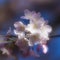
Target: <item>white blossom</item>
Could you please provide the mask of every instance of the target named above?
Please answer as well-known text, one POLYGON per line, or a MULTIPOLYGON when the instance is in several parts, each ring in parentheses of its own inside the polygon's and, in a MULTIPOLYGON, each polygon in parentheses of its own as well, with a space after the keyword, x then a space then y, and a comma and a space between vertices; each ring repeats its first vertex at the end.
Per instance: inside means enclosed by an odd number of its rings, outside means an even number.
MULTIPOLYGON (((30 21, 30 23, 26 26, 26 30, 31 32, 31 34, 38 34, 41 42, 42 44, 44 41, 45 40, 49 40, 49 35, 52 30, 51 26, 48 25, 47 21, 45 21, 43 17, 42 18, 40 14, 35 12, 36 11, 32 11, 32 12, 28 10, 25 10, 25 16, 20 17, 24 19, 29 19, 30 21)), ((39 41, 38 39, 37 41, 39 41)))
POLYGON ((5 48, 1 48, 2 54, 5 54, 10 55, 10 51, 5 48))
POLYGON ((46 54, 48 51, 48 47, 46 45, 42 45, 43 49, 43 53, 46 54))
POLYGON ((20 38, 24 38, 25 34, 24 35, 25 25, 21 22, 17 22, 15 23, 14 24, 14 28, 15 26, 14 33, 18 36, 19 40, 20 38))
MULTIPOLYGON (((27 42, 29 46, 32 46, 37 44, 41 44, 43 49, 43 52, 46 53, 47 53, 48 49, 46 45, 47 41, 49 40, 49 36, 52 30, 52 28, 49 24, 48 26, 47 20, 46 22, 45 20, 42 16, 41 18, 41 14, 39 12, 37 13, 34 11, 30 12, 32 11, 26 10, 24 12, 24 16, 20 17, 23 19, 29 20, 29 24, 28 25, 24 25, 21 21, 15 23, 14 26, 15 28, 14 33, 19 37, 17 38, 21 40, 18 41, 22 40, 23 37, 25 39, 26 38, 28 42, 27 42), (31 33, 26 33, 25 35, 25 31, 29 32, 31 33)), ((17 42, 17 44, 18 44, 18 43, 17 42)), ((22 45, 23 45, 23 44, 22 43, 22 45)))

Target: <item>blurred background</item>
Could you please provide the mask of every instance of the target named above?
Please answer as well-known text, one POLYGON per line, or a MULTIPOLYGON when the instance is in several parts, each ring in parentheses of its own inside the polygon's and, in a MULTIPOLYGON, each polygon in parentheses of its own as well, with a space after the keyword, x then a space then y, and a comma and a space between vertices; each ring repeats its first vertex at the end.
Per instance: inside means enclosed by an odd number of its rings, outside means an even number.
MULTIPOLYGON (((25 25, 26 24, 29 22, 21 19, 20 18, 23 14, 24 16, 24 11, 25 9, 29 9, 29 10, 33 11, 33 10, 37 12, 40 12, 42 17, 46 20, 48 20, 50 26, 51 25, 53 29, 53 30, 51 34, 52 35, 60 35, 60 0, 0 0, 0 34, 6 34, 6 33, 10 26, 11 27, 12 27, 13 30, 13 26, 14 22, 18 21, 22 21, 25 25)), ((39 53, 41 56, 38 58, 32 57, 30 56, 26 58, 24 58, 20 56, 18 56, 18 60, 60 60, 60 37, 54 37, 53 39, 52 37, 48 43, 49 50, 47 54, 43 55, 45 54, 41 54, 39 53)))

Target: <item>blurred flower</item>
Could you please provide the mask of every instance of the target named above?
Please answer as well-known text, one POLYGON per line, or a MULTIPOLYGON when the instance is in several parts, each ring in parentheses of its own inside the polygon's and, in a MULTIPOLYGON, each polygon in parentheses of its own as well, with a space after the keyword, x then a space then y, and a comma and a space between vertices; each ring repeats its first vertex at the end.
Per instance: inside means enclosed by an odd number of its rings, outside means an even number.
MULTIPOLYGON (((40 43, 47 42, 46 40, 49 40, 49 35, 52 30, 51 26, 48 25, 47 21, 45 21, 43 17, 41 17, 40 13, 37 13, 33 11, 32 12, 28 10, 25 10, 25 16, 22 16, 21 18, 30 20, 30 23, 26 26, 26 30, 31 32, 31 36, 33 34, 38 34, 39 35, 39 39, 36 40, 39 41, 40 39, 40 43)), ((30 41, 32 41, 31 39, 30 41)), ((34 38, 35 38, 35 37, 34 36, 34 38)), ((35 42, 35 41, 34 40, 34 42, 35 42)))
POLYGON ((46 54, 48 50, 48 47, 46 45, 42 45, 43 49, 43 53, 46 54))
POLYGON ((32 12, 26 9, 24 12, 25 14, 24 15, 26 16, 23 16, 20 18, 32 20, 37 20, 38 18, 38 21, 40 17, 40 13, 37 13, 36 15, 35 11, 32 11, 32 12))
POLYGON ((23 31, 25 30, 25 26, 22 22, 18 21, 20 22, 16 22, 15 21, 14 26, 17 30, 18 31, 24 32, 23 31))
MULTIPOLYGON (((14 26, 16 29, 15 28, 14 32, 16 36, 17 34, 18 38, 16 42, 16 44, 19 48, 20 46, 20 48, 23 52, 27 52, 27 50, 29 46, 33 46, 39 44, 41 45, 43 49, 43 53, 47 53, 48 49, 47 45, 46 44, 49 39, 49 34, 50 34, 52 30, 51 26, 48 25, 47 21, 45 21, 43 17, 42 18, 40 13, 35 13, 37 12, 33 11, 32 12, 28 10, 26 10, 24 11, 25 15, 24 13, 25 16, 20 17, 23 19, 26 19, 30 21, 28 25, 24 25, 22 22, 16 22, 14 25, 14 26)), ((38 56, 39 55, 35 54, 34 53, 32 50, 33 53, 31 54, 36 55, 38 56)))
POLYGON ((5 48, 1 48, 2 54, 5 54, 10 55, 10 51, 5 48))
POLYGON ((19 39, 24 37, 26 35, 24 33, 25 29, 25 25, 21 22, 16 22, 14 25, 14 26, 16 29, 14 31, 15 34, 17 35, 19 39))

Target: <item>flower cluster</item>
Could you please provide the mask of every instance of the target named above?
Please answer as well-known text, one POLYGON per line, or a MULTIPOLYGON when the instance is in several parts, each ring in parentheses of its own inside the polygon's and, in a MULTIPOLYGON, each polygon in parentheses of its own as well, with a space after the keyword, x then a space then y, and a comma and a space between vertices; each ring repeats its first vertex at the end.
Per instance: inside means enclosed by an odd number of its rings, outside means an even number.
POLYGON ((33 11, 32 12, 28 10, 25 10, 24 12, 24 16, 20 17, 23 19, 29 20, 29 23, 26 25, 20 21, 14 23, 14 28, 15 26, 14 32, 15 36, 11 36, 11 29, 9 30, 6 37, 8 38, 5 38, 1 41, 2 42, 3 41, 5 45, 4 49, 2 46, 1 51, 3 51, 3 55, 5 53, 7 53, 9 56, 11 52, 12 54, 12 48, 13 50, 14 46, 16 46, 20 49, 18 50, 21 51, 23 55, 29 55, 27 54, 37 56, 39 55, 36 55, 33 51, 32 49, 31 51, 29 47, 33 47, 35 45, 40 45, 42 47, 43 51, 43 53, 47 53, 48 49, 47 44, 46 44, 49 39, 49 34, 50 34, 52 30, 51 26, 48 25, 47 21, 45 21, 43 17, 42 18, 40 13, 35 13, 37 12, 33 11), (5 41, 4 39, 5 39, 7 40, 5 41), (7 47, 8 44, 8 49, 7 47), (10 46, 10 47, 9 48, 9 46, 10 46), (11 49, 10 50, 10 48, 11 48, 11 49))
MULTIPOLYGON (((26 40, 29 46, 33 46, 37 44, 40 44, 43 48, 43 52, 46 53, 47 51, 47 47, 46 44, 48 39, 49 41, 49 35, 52 30, 51 25, 50 27, 46 21, 45 21, 43 17, 41 17, 40 13, 35 13, 37 12, 33 11, 32 12, 28 10, 25 10, 24 13, 25 13, 24 16, 20 17, 23 19, 29 20, 29 24, 28 25, 24 25, 21 21, 15 23, 14 25, 15 29, 14 32, 18 37, 18 41, 22 41, 22 39, 25 39, 23 43, 24 43, 26 40)), ((18 43, 17 42, 17 44, 18 44, 18 43)), ((26 45, 26 44, 25 43, 25 45, 26 45)), ((24 45, 24 47, 25 47, 25 46, 24 45)))

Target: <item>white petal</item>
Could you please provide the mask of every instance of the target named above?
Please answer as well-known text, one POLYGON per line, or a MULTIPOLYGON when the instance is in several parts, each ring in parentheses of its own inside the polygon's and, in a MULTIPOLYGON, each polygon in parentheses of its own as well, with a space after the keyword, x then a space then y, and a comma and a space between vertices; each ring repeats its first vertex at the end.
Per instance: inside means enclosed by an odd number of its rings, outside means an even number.
POLYGON ((48 47, 46 45, 42 45, 43 49, 43 53, 46 54, 48 51, 48 47))

